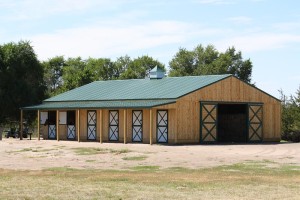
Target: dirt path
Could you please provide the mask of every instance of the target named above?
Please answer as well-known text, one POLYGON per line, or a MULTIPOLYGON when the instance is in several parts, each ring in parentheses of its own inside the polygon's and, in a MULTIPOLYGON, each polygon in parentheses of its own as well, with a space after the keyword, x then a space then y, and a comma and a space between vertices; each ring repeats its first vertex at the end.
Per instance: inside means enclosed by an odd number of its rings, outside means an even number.
POLYGON ((21 141, 17 139, 10 138, 8 139, 4 138, 0 143, 0 168, 7 169, 37 170, 55 167, 66 167, 84 169, 128 169, 138 166, 158 166, 161 168, 178 167, 193 168, 199 168, 224 165, 248 161, 269 161, 279 163, 286 163, 300 166, 300 143, 294 143, 243 145, 191 145, 169 146, 158 145, 138 144, 107 143, 101 144, 94 142, 84 142, 80 143, 72 141, 58 141, 43 140, 39 141, 35 139, 21 141))

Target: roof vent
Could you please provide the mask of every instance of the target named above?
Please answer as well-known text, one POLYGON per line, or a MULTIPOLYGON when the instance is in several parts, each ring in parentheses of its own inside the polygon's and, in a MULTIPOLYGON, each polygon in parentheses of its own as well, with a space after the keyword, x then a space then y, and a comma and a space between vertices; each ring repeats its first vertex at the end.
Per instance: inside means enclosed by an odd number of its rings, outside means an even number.
POLYGON ((156 67, 153 68, 150 72, 150 79, 161 79, 165 76, 165 72, 163 70, 156 66, 156 67))

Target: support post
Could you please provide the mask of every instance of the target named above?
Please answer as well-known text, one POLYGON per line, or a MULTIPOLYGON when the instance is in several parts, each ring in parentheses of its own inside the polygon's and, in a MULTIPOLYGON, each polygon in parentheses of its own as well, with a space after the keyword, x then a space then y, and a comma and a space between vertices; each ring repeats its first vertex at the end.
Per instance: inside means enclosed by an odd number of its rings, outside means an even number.
POLYGON ((20 113, 20 122, 19 133, 20 135, 19 134, 20 140, 23 140, 23 111, 21 108, 20 113))
MULTIPOLYGON (((179 143, 178 142, 178 138, 177 129, 176 127, 175 135, 175 144, 179 143)), ((177 109, 175 109, 175 113, 176 112, 174 117, 175 117, 176 121, 176 125, 177 127, 177 112, 178 114, 177 109)))
POLYGON ((57 110, 56 113, 56 131, 57 141, 59 141, 59 110, 57 110))
POLYGON ((128 110, 124 109, 124 144, 126 144, 126 140, 127 134, 126 135, 127 129, 126 131, 127 127, 127 122, 126 117, 127 111, 128 110))
POLYGON ((40 110, 38 110, 37 113, 37 126, 38 136, 38 140, 40 140, 40 110))
POLYGON ((103 130, 102 123, 103 125, 102 120, 103 122, 102 113, 102 108, 100 111, 100 117, 99 115, 100 121, 99 127, 100 131, 100 138, 99 142, 102 143, 103 141, 102 140, 103 130))
POLYGON ((152 120, 152 109, 150 109, 150 145, 154 144, 153 143, 152 138, 152 123, 153 125, 152 120))
POLYGON ((77 128, 78 126, 77 130, 78 138, 78 142, 80 142, 80 111, 78 108, 77 113, 77 128))

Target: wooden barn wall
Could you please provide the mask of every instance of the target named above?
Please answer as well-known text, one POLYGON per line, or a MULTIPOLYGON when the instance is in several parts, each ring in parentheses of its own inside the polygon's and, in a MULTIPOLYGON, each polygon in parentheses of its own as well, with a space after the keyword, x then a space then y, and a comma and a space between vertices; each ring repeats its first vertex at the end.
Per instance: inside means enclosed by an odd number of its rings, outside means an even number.
MULTIPOLYGON (((263 103, 263 141, 277 141, 280 139, 281 121, 281 106, 280 102, 266 94, 233 77, 228 78, 197 91, 191 93, 178 99, 176 103, 156 107, 151 109, 152 111, 152 139, 153 143, 156 143, 157 110, 168 110, 168 143, 199 143, 200 139, 200 101, 228 102, 255 103, 263 103)), ((109 124, 109 110, 119 110, 119 142, 124 142, 124 109, 102 109, 102 119, 100 119, 100 108, 96 112, 97 116, 96 141, 100 142, 100 132, 102 131, 102 142, 108 142, 109 124)), ((142 110, 143 116, 143 143, 150 143, 150 109, 126 109, 126 143, 132 143, 132 110, 142 110)), ((80 110, 80 141, 87 141, 87 110, 80 110)), ((67 140, 67 125, 59 125, 59 140, 67 140)), ((40 127, 40 134, 44 139, 48 139, 48 127, 41 124, 40 127)), ((78 135, 76 129, 76 141, 78 135)), ((76 124, 77 122, 77 111, 76 113, 76 124)))
POLYGON ((184 142, 199 143, 199 137, 200 106, 199 101, 235 102, 259 102, 263 103, 263 141, 277 141, 280 139, 281 121, 281 106, 280 102, 266 94, 233 77, 228 78, 199 90, 180 98, 176 103, 177 121, 177 138, 178 142, 184 142))
MULTIPOLYGON (((102 122, 100 116, 100 110, 96 110, 97 115, 96 136, 96 141, 99 142, 100 140, 100 131, 102 131, 102 142, 109 142, 109 136, 108 138, 109 130, 109 110, 117 110, 119 113, 119 142, 124 142, 124 109, 102 109, 102 122), (100 129, 102 126, 102 130, 100 129), (102 123, 102 125, 99 124, 102 123)), ((126 143, 132 143, 132 110, 141 110, 143 114, 143 143, 150 143, 150 109, 126 109, 126 143)), ((80 110, 80 141, 87 141, 87 114, 88 110, 80 110)), ((153 143, 156 143, 156 109, 152 109, 152 122, 153 143)), ((66 140, 66 131, 62 128, 60 128, 60 140, 66 140), (62 135, 65 134, 65 136, 62 135)), ((169 140, 174 140, 174 137, 169 135, 169 140)), ((175 109, 170 113, 173 115, 175 111, 175 109)), ((76 141, 77 139, 77 131, 76 133, 76 141)), ((172 128, 168 130, 175 130, 172 128)), ((46 136, 47 136, 47 132, 45 131, 46 136)), ((176 128, 173 124, 172 126, 176 128)), ((62 126, 64 125, 59 125, 62 126)))
POLYGON ((46 139, 48 139, 48 125, 40 124, 40 134, 41 138, 46 139))
POLYGON ((78 112, 80 112, 79 116, 80 114, 80 141, 87 141, 87 110, 81 110, 78 112))

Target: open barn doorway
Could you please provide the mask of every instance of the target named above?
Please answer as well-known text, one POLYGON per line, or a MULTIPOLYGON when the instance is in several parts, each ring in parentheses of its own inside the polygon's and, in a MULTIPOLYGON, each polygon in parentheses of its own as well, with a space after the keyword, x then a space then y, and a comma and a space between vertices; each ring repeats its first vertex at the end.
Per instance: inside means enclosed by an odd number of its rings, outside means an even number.
POLYGON ((218 113, 217 117, 218 123, 218 132, 217 130, 218 136, 218 142, 247 142, 247 129, 248 131, 247 124, 247 104, 219 104, 218 107, 218 113))

